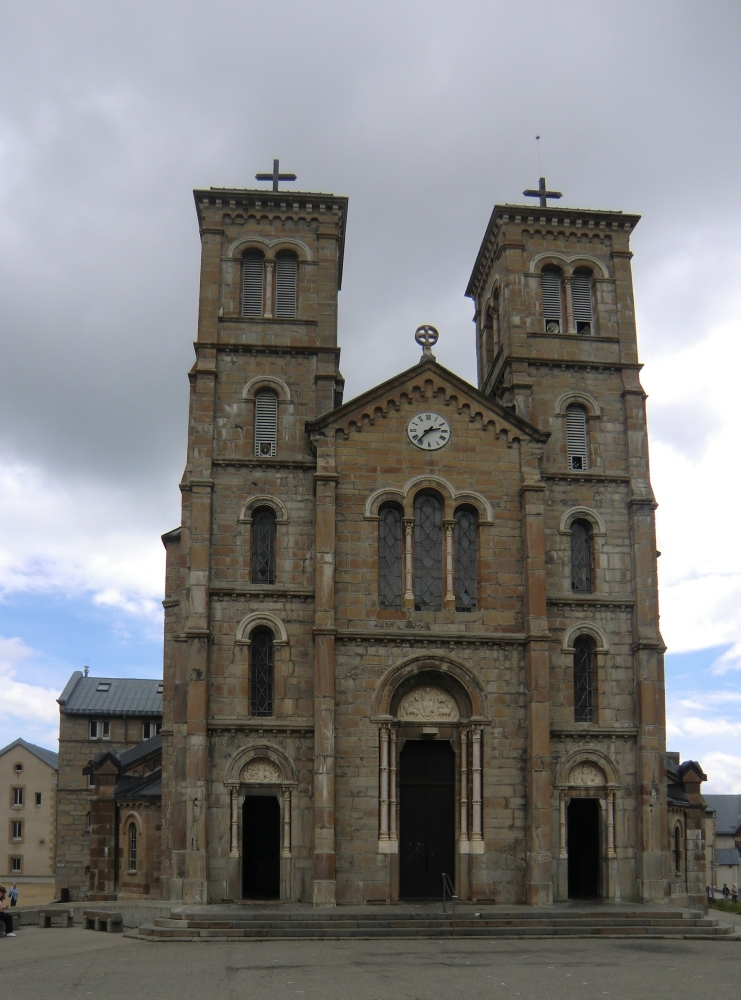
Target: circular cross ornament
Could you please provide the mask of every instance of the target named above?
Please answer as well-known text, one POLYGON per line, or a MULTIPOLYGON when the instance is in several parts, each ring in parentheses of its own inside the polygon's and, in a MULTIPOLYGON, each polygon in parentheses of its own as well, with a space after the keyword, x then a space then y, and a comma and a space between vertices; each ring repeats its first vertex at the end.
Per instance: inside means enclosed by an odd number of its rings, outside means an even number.
POLYGON ((432 325, 425 324, 418 327, 415 333, 415 340, 423 349, 425 355, 431 354, 431 349, 437 342, 439 338, 438 330, 432 325))
POLYGON ((451 433, 450 424, 441 416, 433 412, 422 412, 411 418, 407 427, 407 433, 410 440, 415 446, 425 451, 439 450, 449 441, 451 433))

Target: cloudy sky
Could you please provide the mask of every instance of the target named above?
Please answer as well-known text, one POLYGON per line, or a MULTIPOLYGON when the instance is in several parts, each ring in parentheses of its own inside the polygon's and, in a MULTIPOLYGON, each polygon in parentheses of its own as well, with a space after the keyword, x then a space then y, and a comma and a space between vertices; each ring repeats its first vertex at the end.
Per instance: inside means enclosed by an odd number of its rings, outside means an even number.
POLYGON ((541 134, 543 171, 570 207, 619 208, 644 215, 632 241, 644 383, 649 396, 653 481, 659 502, 662 626, 667 645, 669 747, 704 763, 711 791, 741 791, 741 545, 738 526, 739 452, 735 420, 741 359, 741 156, 739 142, 741 10, 737 2, 534 0, 223 2, 56 2, 0 0, 0 600, 0 746, 19 735, 55 747, 58 694, 72 671, 87 663, 96 675, 157 676, 161 669, 162 533, 179 523, 178 482, 184 462, 188 371, 195 333, 199 244, 191 191, 197 186, 249 187, 276 155, 304 189, 345 194, 351 198, 339 329, 349 397, 416 361, 413 329, 424 321, 440 328, 439 359, 470 380, 475 378, 471 304, 462 295, 493 203, 522 201, 521 190, 538 182, 535 134, 541 134))

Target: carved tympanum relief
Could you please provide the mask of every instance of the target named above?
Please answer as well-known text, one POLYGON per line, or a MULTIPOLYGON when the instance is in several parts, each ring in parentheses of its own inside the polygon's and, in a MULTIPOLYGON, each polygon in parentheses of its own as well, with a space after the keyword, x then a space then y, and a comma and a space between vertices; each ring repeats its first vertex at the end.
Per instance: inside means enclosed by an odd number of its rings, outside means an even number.
POLYGON ((401 721, 423 722, 451 722, 459 720, 459 713, 457 705, 453 697, 443 689, 430 685, 415 688, 403 697, 399 706, 398 716, 401 721))
POLYGON ((241 781, 247 783, 279 783, 284 779, 280 769, 276 764, 269 760, 264 758, 258 758, 249 762, 242 771, 241 777, 241 781))
POLYGON ((606 783, 605 775, 601 768, 596 764, 588 761, 584 761, 575 765, 570 772, 569 784, 573 786, 591 786, 602 785, 606 783))

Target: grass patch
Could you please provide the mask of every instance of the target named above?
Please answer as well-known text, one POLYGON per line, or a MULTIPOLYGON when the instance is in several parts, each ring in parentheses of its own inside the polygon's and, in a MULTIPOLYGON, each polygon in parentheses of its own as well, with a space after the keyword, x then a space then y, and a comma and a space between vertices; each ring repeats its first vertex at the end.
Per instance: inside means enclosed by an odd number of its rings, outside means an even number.
POLYGON ((715 900, 709 902, 709 907, 726 912, 735 913, 741 915, 741 902, 733 902, 730 900, 715 900))

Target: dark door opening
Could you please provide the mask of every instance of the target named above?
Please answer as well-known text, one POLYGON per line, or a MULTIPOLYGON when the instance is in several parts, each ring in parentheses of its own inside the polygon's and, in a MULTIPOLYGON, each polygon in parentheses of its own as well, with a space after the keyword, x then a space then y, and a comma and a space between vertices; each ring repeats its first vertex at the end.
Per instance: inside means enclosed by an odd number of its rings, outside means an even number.
POLYGON ((243 898, 269 899, 280 898, 280 809, 277 796, 247 796, 244 801, 243 810, 243 898))
POLYGON ((455 884, 454 860, 455 814, 455 758, 450 742, 431 740, 407 740, 400 756, 400 897, 407 899, 440 899, 442 892, 442 874, 447 873, 455 884))
POLYGON ((598 898, 600 894, 600 811, 599 800, 592 798, 573 798, 568 804, 568 898, 581 899, 598 898))

